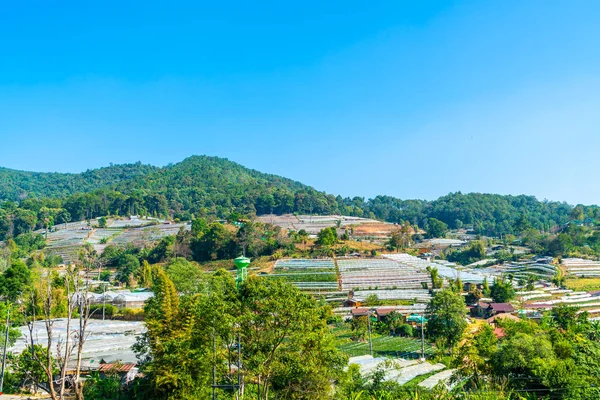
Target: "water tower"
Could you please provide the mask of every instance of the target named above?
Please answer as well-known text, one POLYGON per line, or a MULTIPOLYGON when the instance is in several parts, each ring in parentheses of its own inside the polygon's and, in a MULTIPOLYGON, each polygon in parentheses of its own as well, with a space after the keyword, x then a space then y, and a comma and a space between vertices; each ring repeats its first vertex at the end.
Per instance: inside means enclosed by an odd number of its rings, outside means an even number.
POLYGON ((239 287, 241 283, 243 283, 247 278, 247 268, 251 261, 249 258, 243 256, 237 257, 239 258, 234 259, 234 264, 237 270, 236 279, 236 285, 239 287))

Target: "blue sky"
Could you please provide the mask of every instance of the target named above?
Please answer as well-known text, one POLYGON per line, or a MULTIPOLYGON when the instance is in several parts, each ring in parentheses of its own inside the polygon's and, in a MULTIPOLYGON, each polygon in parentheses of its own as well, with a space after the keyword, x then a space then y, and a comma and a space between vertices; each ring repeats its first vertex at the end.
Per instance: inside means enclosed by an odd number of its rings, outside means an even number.
POLYGON ((406 198, 432 199, 453 191, 525 194, 572 203, 600 203, 600 156, 600 1, 397 1, 359 1, 299 2, 110 2, 13 2, 4 6, 0 16, 0 166, 25 170, 77 172, 114 163, 143 162, 161 166, 197 153, 222 156, 259 170, 289 177, 334 194, 371 197, 381 193, 406 198))

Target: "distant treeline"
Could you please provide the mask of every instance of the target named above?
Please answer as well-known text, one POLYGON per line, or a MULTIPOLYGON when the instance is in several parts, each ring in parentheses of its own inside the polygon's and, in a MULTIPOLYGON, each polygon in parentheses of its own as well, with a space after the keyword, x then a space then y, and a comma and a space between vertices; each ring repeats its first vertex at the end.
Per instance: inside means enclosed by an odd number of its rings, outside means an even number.
MULTIPOLYGON (((433 201, 417 200, 403 200, 388 196, 378 196, 373 199, 336 197, 289 179, 252 170, 222 158, 195 156, 178 163, 161 168, 139 164, 117 165, 77 174, 39 173, 0 169, 0 239, 28 232, 33 229, 108 215, 142 215, 171 217, 190 221, 193 216, 227 218, 233 214, 248 216, 271 213, 336 214, 373 218, 396 223, 407 221, 425 229, 430 218, 435 218, 444 222, 451 228, 471 227, 476 233, 495 236, 519 232, 526 228, 548 230, 572 220, 575 208, 565 203, 541 201, 532 196, 509 196, 473 193, 469 194, 453 193, 433 201)), ((586 218, 600 218, 600 209, 596 206, 579 206, 575 212, 586 218)))

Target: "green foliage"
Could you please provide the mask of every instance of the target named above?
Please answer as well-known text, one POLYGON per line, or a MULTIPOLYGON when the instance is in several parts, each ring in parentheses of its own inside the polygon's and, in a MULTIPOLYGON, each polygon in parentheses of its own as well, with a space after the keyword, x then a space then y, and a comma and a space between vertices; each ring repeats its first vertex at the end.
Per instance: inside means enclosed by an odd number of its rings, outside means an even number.
POLYGON ((318 234, 316 244, 322 246, 329 247, 334 245, 338 243, 338 238, 337 231, 335 227, 329 227, 321 230, 318 234))
POLYGON ((92 373, 89 378, 86 379, 83 389, 84 398, 88 400, 117 400, 123 398, 124 389, 121 383, 121 377, 115 372, 110 371, 103 376, 96 372, 92 373))
MULTIPOLYGON (((39 383, 47 382, 48 380, 45 370, 43 369, 38 360, 42 360, 45 364, 49 350, 41 345, 35 344, 32 351, 31 346, 26 346, 20 354, 16 355, 9 353, 7 361, 13 374, 14 384, 13 390, 16 391, 21 387, 39 383)), ((58 364, 51 356, 51 363, 54 374, 58 373, 58 364)))
POLYGON ((427 325, 427 333, 432 340, 441 340, 446 346, 451 347, 455 345, 460 340, 467 325, 465 320, 466 310, 464 299, 460 294, 455 293, 449 289, 442 289, 434 295, 427 307, 428 322, 427 325))
POLYGON ((335 348, 327 323, 331 310, 298 291, 295 287, 275 280, 251 278, 238 291, 230 274, 221 270, 211 276, 205 276, 202 284, 207 290, 178 297, 176 285, 160 269, 155 278, 154 289, 155 295, 145 307, 148 332, 137 347, 140 354, 149 351, 150 360, 144 367, 148 388, 147 398, 209 398, 212 366, 216 367, 218 382, 225 383, 237 379, 228 372, 236 356, 232 352, 240 336, 242 346, 242 365, 248 391, 260 399, 271 398, 269 392, 281 398, 314 399, 329 398, 332 380, 342 375, 345 359, 335 348))
POLYGON ((442 221, 432 217, 428 219, 426 228, 427 232, 427 236, 430 238, 444 238, 448 230, 448 225, 442 221))
POLYGON ((573 221, 580 221, 581 212, 587 217, 595 218, 600 215, 596 207, 579 206, 573 220, 572 208, 565 203, 541 201, 532 196, 507 196, 473 193, 453 193, 430 202, 421 200, 403 200, 388 196, 378 196, 372 199, 334 197, 288 179, 247 169, 228 160, 214 157, 194 156, 176 164, 161 168, 137 164, 120 165, 88 171, 81 174, 50 174, 16 171, 0 168, 0 200, 18 201, 27 195, 18 205, 9 201, 2 203, 0 210, 0 240, 56 224, 111 215, 130 215, 134 214, 166 216, 173 210, 175 219, 191 220, 193 215, 205 217, 214 216, 221 218, 229 217, 233 210, 240 215, 296 213, 339 214, 376 218, 396 223, 410 222, 414 226, 433 225, 432 236, 443 236, 444 231, 442 223, 452 228, 472 227, 476 233, 495 236, 525 232, 530 228, 544 230, 573 221))
POLYGON ((463 265, 467 265, 485 258, 486 254, 485 246, 482 240, 475 240, 470 243, 465 249, 457 251, 452 252, 447 255, 447 260, 459 263, 463 265))
POLYGON ((13 261, 9 268, 0 275, 0 295, 12 302, 16 301, 22 292, 30 285, 32 280, 29 268, 22 261, 19 260, 13 261))
POLYGON ((493 300, 498 303, 503 303, 507 302, 511 300, 515 297, 515 291, 513 287, 512 282, 503 278, 495 278, 494 283, 491 289, 490 294, 493 300))
POLYGON ((183 258, 176 258, 171 260, 165 268, 165 271, 170 280, 174 283, 175 287, 179 293, 186 295, 202 292, 204 290, 203 281, 203 273, 199 267, 183 258))

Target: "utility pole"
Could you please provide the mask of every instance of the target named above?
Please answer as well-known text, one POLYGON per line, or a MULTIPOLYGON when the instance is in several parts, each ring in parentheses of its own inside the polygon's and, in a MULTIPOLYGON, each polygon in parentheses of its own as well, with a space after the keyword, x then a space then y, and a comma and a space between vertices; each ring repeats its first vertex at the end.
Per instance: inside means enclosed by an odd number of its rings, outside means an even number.
POLYGON ((424 322, 424 318, 423 314, 420 315, 421 323, 421 361, 423 362, 425 361, 424 346, 424 327, 423 329, 424 322))
POLYGON ((241 340, 240 333, 238 330, 237 339, 238 343, 237 350, 238 361, 237 370, 238 396, 238 400, 242 400, 242 395, 241 372, 241 340))
POLYGON ((5 332, 4 349, 2 366, 0 378, 0 394, 4 393, 3 392, 3 387, 5 372, 6 360, 7 348, 9 332, 10 316, 10 305, 8 305, 7 310, 7 314, 5 332))
POLYGON ((106 284, 104 284, 103 287, 103 300, 102 317, 103 322, 105 319, 105 305, 106 297, 105 299, 106 293, 106 284))
POLYGON ((370 309, 367 316, 368 322, 368 331, 369 343, 369 347, 370 355, 373 356, 372 338, 371 335, 371 311, 370 309))

